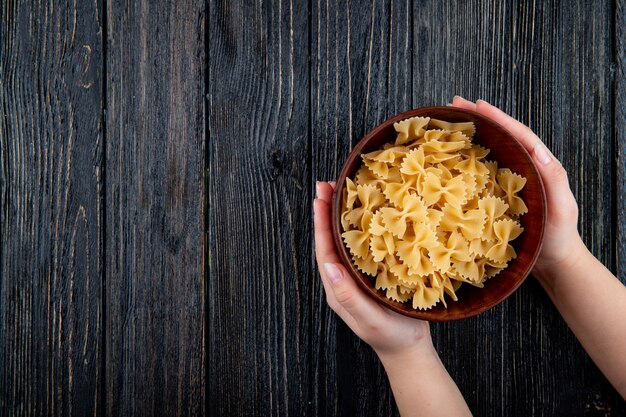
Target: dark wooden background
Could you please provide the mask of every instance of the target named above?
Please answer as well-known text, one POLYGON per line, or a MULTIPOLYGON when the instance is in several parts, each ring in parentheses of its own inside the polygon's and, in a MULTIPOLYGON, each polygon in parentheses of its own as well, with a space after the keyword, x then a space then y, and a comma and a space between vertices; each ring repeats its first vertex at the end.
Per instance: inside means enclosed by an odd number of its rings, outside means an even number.
MULTIPOLYGON (((6 0, 0 3, 0 416, 305 415, 377 416, 398 414, 384 372, 370 348, 355 337, 327 307, 314 262, 311 209, 316 179, 333 180, 351 147, 372 127, 396 113, 415 107, 447 104, 455 94, 490 101, 531 126, 564 162, 580 206, 580 232, 591 250, 626 283, 626 52, 626 3, 622 1, 397 1, 345 2, 268 0, 264 1, 6 0)), ((584 352, 534 279, 530 278, 515 295, 485 314, 459 322, 432 325, 432 334, 442 358, 476 416, 625 416, 626 405, 584 352)))

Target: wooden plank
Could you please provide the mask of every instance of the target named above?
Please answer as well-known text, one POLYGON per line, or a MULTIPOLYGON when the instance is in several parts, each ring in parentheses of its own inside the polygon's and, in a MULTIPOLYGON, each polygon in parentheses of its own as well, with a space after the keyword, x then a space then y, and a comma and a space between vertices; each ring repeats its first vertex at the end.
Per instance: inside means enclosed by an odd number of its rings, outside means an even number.
POLYGON ((618 278, 626 285, 626 3, 622 0, 616 0, 616 5, 614 29, 615 29, 615 48, 616 54, 614 72, 615 89, 616 93, 615 102, 615 139, 617 143, 617 179, 616 183, 617 189, 617 204, 616 208, 617 224, 617 264, 618 278))
MULTIPOLYGON (((334 180, 351 148, 371 129, 389 117, 411 107, 413 74, 419 78, 417 62, 411 55, 411 4, 407 1, 392 1, 384 2, 375 0, 370 3, 321 1, 312 3, 311 50, 311 100, 313 179, 334 180)), ((372 350, 358 339, 330 309, 326 303, 316 267, 311 273, 313 277, 312 320, 312 403, 314 415, 397 415, 397 410, 383 369, 372 350)))
MULTIPOLYGON (((456 93, 473 100, 482 98, 499 106, 533 128, 569 170, 571 184, 580 206, 580 231, 591 251, 611 268, 615 267, 615 233, 612 215, 616 185, 612 174, 613 166, 611 65, 612 59, 612 2, 492 2, 472 1, 452 5, 432 0, 426 4, 415 2, 413 60, 420 63, 425 77, 414 77, 414 106, 447 103, 456 93)), ((475 414, 483 416, 576 415, 605 412, 620 415, 626 412, 625 404, 589 359, 534 279, 530 279, 519 291, 498 307, 478 317, 460 322, 433 326, 433 336, 443 361, 457 382, 475 414)))
POLYGON ((205 414, 204 279, 204 124, 204 81, 205 71, 204 26, 205 16, 202 2, 187 0, 172 2, 125 2, 116 0, 107 2, 106 103, 106 201, 106 414, 110 416, 145 415, 201 415, 205 414))
POLYGON ((209 2, 209 107, 208 232, 209 252, 208 297, 208 348, 209 354, 208 399, 210 415, 308 415, 309 383, 309 303, 311 280, 311 197, 308 130, 308 18, 306 6, 286 0, 209 2))
POLYGON ((100 200, 102 188, 101 162, 102 154, 102 51, 100 2, 96 1, 25 2, 7 1, 0 10, 0 171, 0 416, 97 415, 101 406, 102 316, 101 280, 102 274, 102 214, 100 200))

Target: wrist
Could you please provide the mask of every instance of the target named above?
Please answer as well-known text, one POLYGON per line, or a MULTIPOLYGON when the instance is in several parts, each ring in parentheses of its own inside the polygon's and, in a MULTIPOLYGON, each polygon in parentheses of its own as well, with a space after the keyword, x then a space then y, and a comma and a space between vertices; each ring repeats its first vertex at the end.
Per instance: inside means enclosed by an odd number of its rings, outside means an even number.
POLYGON ((399 367, 404 367, 410 363, 435 360, 435 361, 439 362, 439 357, 429 337, 428 343, 425 341, 416 345, 400 349, 390 350, 375 350, 376 353, 383 365, 387 371, 399 367))
POLYGON ((591 255, 581 238, 578 234, 575 240, 571 243, 566 256, 561 259, 538 262, 533 269, 533 274, 544 288, 548 289, 554 286, 555 282, 562 278, 570 276, 572 272, 579 268, 582 263, 586 262, 587 258, 591 255))

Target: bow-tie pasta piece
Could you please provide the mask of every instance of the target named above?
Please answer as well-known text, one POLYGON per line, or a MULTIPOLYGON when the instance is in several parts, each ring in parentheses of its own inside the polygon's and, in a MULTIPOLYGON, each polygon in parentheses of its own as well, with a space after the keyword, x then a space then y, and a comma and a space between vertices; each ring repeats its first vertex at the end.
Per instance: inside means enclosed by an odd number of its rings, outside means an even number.
POLYGON ((438 163, 435 165, 440 172, 441 172, 440 176, 442 180, 447 181, 452 179, 455 175, 448 166, 443 163, 438 163))
POLYGON ((364 273, 371 276, 376 276, 378 269, 378 262, 374 261, 373 256, 368 256, 367 258, 363 259, 356 257, 353 258, 353 260, 358 269, 364 273))
POLYGON ((415 117, 407 119, 394 123, 394 128, 398 134, 397 135, 395 143, 396 146, 403 145, 409 141, 421 138, 423 136, 425 129, 431 118, 418 117, 415 117))
POLYGON ((463 277, 469 280, 469 283, 478 286, 482 286, 487 279, 494 276, 502 270, 508 264, 493 261, 487 258, 476 256, 472 261, 468 262, 458 261, 454 261, 453 264, 454 269, 463 277))
POLYGON ((495 262, 502 263, 507 263, 516 256, 515 249, 508 243, 515 239, 524 231, 517 221, 506 219, 498 221, 493 224, 493 228, 497 241, 497 243, 486 253, 486 257, 495 262))
POLYGON ((397 146, 382 150, 371 152, 363 155, 363 159, 374 161, 382 162, 393 165, 396 164, 396 161, 402 160, 409 150, 407 147, 397 146))
POLYGON ((485 180, 485 188, 482 193, 481 197, 491 196, 502 197, 505 195, 497 181, 498 166, 497 162, 489 161, 485 161, 484 164, 488 169, 489 173, 484 176, 485 180))
POLYGON ((399 166, 406 152, 401 151, 396 148, 395 148, 384 151, 378 151, 363 155, 362 158, 364 164, 379 180, 396 181, 400 179, 400 173, 399 166))
POLYGON ((470 173, 474 175, 484 175, 489 173, 489 170, 481 160, 485 158, 490 151, 477 145, 473 145, 468 149, 464 149, 459 152, 466 158, 456 164, 454 168, 460 171, 470 173))
POLYGON ((388 233, 388 231, 385 227, 382 221, 382 212, 379 210, 373 214, 372 219, 370 223, 369 230, 370 234, 376 236, 381 236, 386 233, 388 233))
POLYGON ((428 208, 427 211, 427 220, 426 225, 430 227, 432 231, 437 231, 437 229, 440 223, 443 216, 443 214, 439 209, 435 208, 428 208))
POLYGON ((401 289, 401 286, 396 286, 398 287, 388 289, 386 292, 386 296, 390 299, 397 302, 402 303, 409 301, 411 299, 412 295, 411 293, 403 293, 401 289))
POLYGON ((465 187, 466 192, 465 197, 466 203, 473 199, 477 197, 479 192, 478 185, 476 178, 476 176, 470 173, 464 172, 460 176, 463 180, 465 187))
POLYGON ((346 192, 347 190, 346 199, 346 206, 348 209, 352 209, 356 200, 358 196, 357 187, 356 185, 351 179, 347 178, 346 181, 346 192))
POLYGON ((444 307, 447 307, 447 303, 445 299, 445 293, 454 301, 458 301, 458 297, 456 295, 456 291, 460 286, 461 282, 457 281, 453 281, 448 274, 442 274, 438 272, 435 272, 428 277, 432 288, 436 288, 438 291, 439 300, 443 303, 444 307))
POLYGON ((415 148, 406 154, 400 167, 401 173, 412 176, 416 176, 420 179, 424 177, 429 172, 437 175, 441 175, 441 170, 432 166, 428 166, 425 156, 424 148, 420 146, 419 148, 415 148))
POLYGON ((414 175, 409 175, 402 173, 400 173, 401 179, 397 182, 389 182, 385 184, 383 192, 387 200, 394 206, 398 208, 403 208, 403 201, 405 196, 411 192, 417 192, 418 184, 418 177, 414 175))
POLYGON ((385 257, 389 255, 393 255, 396 251, 396 244, 395 240, 393 236, 390 232, 386 232, 381 235, 371 235, 370 240, 370 248, 373 258, 377 262, 382 262, 385 257))
POLYGON ((382 189, 385 185, 387 181, 376 176, 366 165, 362 165, 359 169, 355 175, 354 180, 355 185, 370 185, 382 189))
POLYGON ((355 202, 357 197, 357 188, 354 182, 350 178, 346 178, 346 186, 343 191, 342 196, 342 200, 341 221, 344 231, 351 230, 351 225, 349 220, 349 216, 354 207, 355 202))
MULTIPOLYGON (((424 159, 426 163, 432 165, 441 163, 452 168, 457 164, 461 157, 459 150, 464 148, 464 142, 440 142, 436 138, 421 145, 420 146, 424 153, 425 157, 424 159)), ((440 132, 438 131, 429 131, 426 133, 435 132, 440 132)))
POLYGON ((381 262, 386 256, 395 254, 395 240, 392 234, 384 227, 382 220, 382 213, 379 209, 373 216, 369 229, 370 237, 370 249, 374 259, 377 262, 381 262))
POLYGON ((369 159, 364 156, 362 158, 365 166, 380 179, 387 179, 389 175, 389 166, 386 162, 369 159))
POLYGON ((403 240, 398 241, 396 245, 398 257, 410 268, 422 275, 426 274, 433 270, 433 266, 427 251, 436 247, 440 244, 434 231, 429 227, 424 224, 414 223, 412 228, 412 232, 405 235, 403 240))
POLYGON ((451 270, 451 260, 469 261, 471 260, 469 244, 461 234, 457 232, 452 232, 444 243, 432 248, 429 250, 431 262, 440 273, 446 273, 451 270))
POLYGON ((389 265, 390 261, 394 265, 397 263, 392 259, 388 262, 381 262, 379 270, 376 277, 375 288, 382 290, 387 290, 394 287, 398 287, 399 283, 396 275, 391 272, 391 266, 389 265))
POLYGON ((436 119, 431 118, 430 120, 429 127, 451 131, 457 131, 461 133, 470 138, 474 136, 476 130, 474 123, 470 122, 463 122, 453 123, 436 119))
POLYGON ((411 288, 415 289, 419 285, 423 283, 425 276, 420 274, 416 271, 411 269, 404 263, 400 261, 391 267, 391 271, 397 278, 399 283, 407 288, 411 288))
POLYGON ((368 185, 357 185, 357 198, 355 203, 359 206, 354 207, 346 217, 351 225, 356 226, 361 223, 361 218, 365 212, 369 212, 373 213, 379 207, 385 204, 385 198, 381 191, 376 186, 368 185))
POLYGON ((486 213, 486 220, 481 239, 484 240, 495 240, 496 238, 493 228, 493 223, 502 217, 510 206, 497 197, 484 197, 478 201, 478 207, 486 213))
POLYGON ((413 300, 412 304, 414 309, 426 310, 432 308, 440 300, 439 295, 439 289, 423 284, 417 287, 413 296, 413 300))
POLYGON ((469 250, 471 254, 476 255, 485 256, 487 253, 493 246, 497 242, 494 240, 484 240, 480 237, 475 239, 474 239, 469 242, 469 250))
POLYGON ((424 138, 426 141, 422 146, 427 153, 447 153, 453 156, 457 156, 455 152, 471 146, 471 144, 466 136, 462 135, 455 135, 448 131, 438 130, 429 130, 424 133, 424 138))
POLYGON ((529 210, 523 200, 517 194, 522 190, 526 183, 526 178, 512 172, 508 169, 500 169, 497 178, 497 182, 504 193, 509 206, 508 213, 515 216, 517 215, 524 214, 529 210))
POLYGON ((485 212, 481 209, 469 210, 464 212, 460 207, 449 204, 447 204, 442 209, 443 215, 440 227, 442 230, 452 232, 460 230, 464 237, 468 240, 479 238, 482 234, 486 216, 485 212))
POLYGON ((342 237, 358 270, 373 277, 375 288, 385 292, 386 297, 398 303, 411 302, 414 309, 430 309, 440 301, 447 308, 446 296, 455 302, 458 298, 457 291, 464 282, 482 288, 485 281, 501 272, 516 255, 511 243, 523 230, 517 218, 528 210, 519 194, 525 183, 525 179, 507 169, 498 168, 497 162, 485 161, 490 151, 471 142, 476 130, 471 122, 454 123, 422 117, 416 117, 395 123, 396 138, 379 149, 361 155, 363 163, 353 178, 348 178, 342 194, 341 213, 342 237))
POLYGON ((500 263, 492 261, 487 258, 485 258, 485 266, 484 264, 485 272, 485 280, 493 277, 502 271, 507 267, 508 263, 500 263))
POLYGON ((407 226, 407 222, 420 223, 424 223, 425 224, 428 218, 428 212, 420 197, 414 194, 408 194, 403 197, 402 210, 391 207, 383 207, 380 209, 383 223, 387 229, 395 236, 400 239, 403 239, 407 226))
POLYGON ((469 261, 463 261, 455 260, 452 262, 454 271, 471 282, 478 284, 482 282, 484 277, 484 272, 485 270, 484 265, 483 258, 477 256, 473 256, 469 261))
POLYGON ((428 173, 425 178, 420 191, 425 204, 429 207, 436 203, 441 202, 442 205, 448 203, 454 206, 459 207, 463 205, 466 201, 466 184, 464 178, 461 176, 454 177, 449 180, 444 180, 445 184, 441 181, 441 178, 431 173, 428 173))
POLYGON ((342 234, 343 239, 353 256, 358 258, 365 259, 370 255, 369 244, 370 236, 370 226, 373 216, 373 215, 370 211, 366 211, 361 218, 361 228, 347 231, 342 234))

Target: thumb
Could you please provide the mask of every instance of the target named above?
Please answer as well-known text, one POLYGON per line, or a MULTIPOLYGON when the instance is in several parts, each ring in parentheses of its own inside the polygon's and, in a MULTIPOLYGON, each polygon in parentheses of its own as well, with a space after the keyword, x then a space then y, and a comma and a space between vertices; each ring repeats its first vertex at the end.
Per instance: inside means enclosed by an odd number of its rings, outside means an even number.
POLYGON ((365 320, 369 317, 373 317, 376 312, 377 305, 358 287, 356 283, 348 274, 343 265, 332 263, 325 263, 324 266, 326 276, 331 285, 334 298, 339 305, 353 317, 356 321, 365 320))
POLYGON ((548 205, 555 208, 558 208, 557 212, 568 212, 577 211, 576 203, 570 188, 566 171, 562 165, 539 139, 532 150, 532 156, 539 171, 545 188, 548 205))
MULTIPOLYGON (((532 130, 494 106, 482 100, 477 100, 475 107, 475 111, 497 122, 510 131, 531 155, 542 178, 545 189, 549 211, 559 216, 566 214, 567 221, 577 216, 577 208, 575 199, 569 187, 566 171, 561 164, 550 152, 532 130)), ((471 107, 471 102, 463 103, 455 98, 455 103, 464 105, 459 107, 471 107)))

